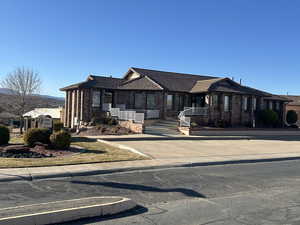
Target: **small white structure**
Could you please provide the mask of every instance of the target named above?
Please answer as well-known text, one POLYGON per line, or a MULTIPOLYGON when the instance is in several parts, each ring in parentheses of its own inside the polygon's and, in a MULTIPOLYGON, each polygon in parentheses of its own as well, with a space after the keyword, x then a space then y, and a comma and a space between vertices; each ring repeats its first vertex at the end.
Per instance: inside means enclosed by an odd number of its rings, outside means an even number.
POLYGON ((41 116, 49 116, 53 119, 60 119, 63 108, 59 107, 60 108, 35 108, 35 109, 24 114, 23 113, 23 117, 39 118, 37 117, 41 116))

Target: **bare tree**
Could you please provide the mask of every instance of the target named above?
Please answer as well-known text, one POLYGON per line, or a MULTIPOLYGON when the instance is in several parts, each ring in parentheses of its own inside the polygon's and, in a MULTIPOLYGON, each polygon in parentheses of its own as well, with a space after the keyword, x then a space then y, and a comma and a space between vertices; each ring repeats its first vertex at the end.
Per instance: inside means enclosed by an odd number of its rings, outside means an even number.
MULTIPOLYGON (((11 94, 15 95, 16 99, 15 103, 14 104, 18 111, 18 114, 22 121, 22 116, 25 112, 25 110, 26 106, 31 103, 30 102, 29 97, 39 92, 42 83, 39 74, 31 69, 26 68, 22 67, 19 67, 14 71, 8 74, 4 80, 2 81, 1 86, 10 90, 11 94)), ((22 125, 21 127, 21 133, 22 131, 22 125)))

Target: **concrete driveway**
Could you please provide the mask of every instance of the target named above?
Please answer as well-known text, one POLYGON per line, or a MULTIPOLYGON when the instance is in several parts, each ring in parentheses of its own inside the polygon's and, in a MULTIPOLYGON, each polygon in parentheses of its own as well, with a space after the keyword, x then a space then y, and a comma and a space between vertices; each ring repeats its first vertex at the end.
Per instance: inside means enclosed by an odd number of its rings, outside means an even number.
POLYGON ((279 157, 291 155, 293 157, 300 156, 300 136, 298 132, 281 135, 280 133, 266 136, 265 135, 245 136, 195 136, 173 135, 169 136, 157 135, 147 135, 111 136, 100 136, 99 138, 111 142, 115 144, 128 146, 156 159, 176 159, 185 160, 205 157, 216 158, 231 156, 235 158, 245 156, 252 156, 256 158, 267 156, 270 157, 279 157))

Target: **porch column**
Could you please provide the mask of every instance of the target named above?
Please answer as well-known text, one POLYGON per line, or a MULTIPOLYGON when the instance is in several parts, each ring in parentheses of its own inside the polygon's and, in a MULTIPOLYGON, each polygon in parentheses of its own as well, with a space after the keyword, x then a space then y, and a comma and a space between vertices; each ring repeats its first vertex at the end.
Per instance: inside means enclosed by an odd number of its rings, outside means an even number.
POLYGON ((80 112, 81 114, 80 107, 80 102, 81 104, 80 97, 80 93, 81 93, 79 89, 75 92, 77 92, 76 95, 77 99, 76 100, 76 115, 78 123, 80 119, 80 112))
POLYGON ((71 128, 69 127, 71 127, 71 123, 72 107, 72 91, 68 91, 68 110, 67 115, 68 113, 67 118, 68 118, 67 121, 67 127, 71 128))
POLYGON ((65 99, 64 110, 64 126, 67 127, 68 115, 68 91, 66 91, 65 99))
POLYGON ((165 92, 163 92, 163 105, 162 114, 162 118, 165 119, 167 114, 167 93, 165 92))
POLYGON ((284 102, 282 102, 281 106, 282 104, 282 127, 286 126, 284 125, 287 124, 286 119, 287 110, 286 109, 288 103, 284 102))
POLYGON ((75 108, 76 104, 76 92, 77 91, 73 90, 71 95, 72 101, 71 110, 72 108, 71 112, 72 110, 71 115, 71 128, 75 127, 74 126, 74 118, 76 114, 76 106, 75 108))
POLYGON ((118 96, 118 92, 117 91, 113 91, 113 99, 112 103, 113 101, 112 107, 116 108, 117 101, 118 97, 116 96, 118 96))
POLYGON ((84 119, 83 114, 83 110, 84 106, 83 108, 84 104, 84 91, 82 90, 80 90, 80 121, 83 121, 83 117, 84 119))
POLYGON ((254 115, 254 110, 253 105, 254 107, 253 102, 254 104, 254 98, 255 98, 252 94, 250 104, 251 109, 250 107, 250 117, 252 125, 252 126, 256 126, 255 122, 254 124, 253 122, 255 118, 254 115))
POLYGON ((243 124, 243 95, 240 95, 240 124, 243 124))
POLYGON ((218 96, 220 96, 220 100, 219 98, 220 104, 220 116, 221 120, 224 120, 224 94, 222 93, 218 96))
POLYGON ((105 90, 103 90, 105 89, 101 90, 100 94, 101 92, 100 97, 101 95, 100 100, 100 110, 103 111, 103 108, 105 96, 105 90))

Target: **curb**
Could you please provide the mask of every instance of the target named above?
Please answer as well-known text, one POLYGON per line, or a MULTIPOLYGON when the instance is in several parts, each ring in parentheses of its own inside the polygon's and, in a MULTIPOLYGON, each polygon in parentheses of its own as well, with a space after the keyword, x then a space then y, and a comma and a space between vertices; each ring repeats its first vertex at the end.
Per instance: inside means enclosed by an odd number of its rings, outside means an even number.
MULTIPOLYGON (((101 204, 89 205, 85 206, 75 207, 72 204, 71 207, 58 210, 44 211, 37 213, 31 213, 17 216, 13 216, 4 218, 0 218, 0 225, 8 225, 12 224, 17 225, 33 224, 36 225, 57 224, 82 219, 101 216, 108 216, 120 213, 135 208, 137 205, 131 199, 118 197, 97 197, 101 199, 110 198, 122 199, 117 201, 101 204)), ((23 209, 27 207, 29 208, 42 205, 60 203, 65 203, 72 201, 87 200, 92 198, 86 198, 82 199, 79 199, 63 201, 53 202, 38 204, 17 207, 13 207, 4 209, 0 209, 0 213, 2 211, 9 210, 13 212, 18 210, 21 208, 23 209)))
POLYGON ((274 158, 256 159, 234 160, 215 161, 207 162, 180 163, 176 164, 172 164, 156 166, 129 167, 125 168, 108 169, 100 170, 96 170, 77 172, 71 173, 73 172, 67 172, 47 174, 31 174, 24 176, 14 176, 2 178, 0 176, 0 182, 17 181, 23 180, 27 181, 31 181, 40 179, 59 178, 67 178, 65 177, 71 178, 79 176, 88 176, 108 174, 126 172, 138 171, 143 170, 164 169, 181 168, 179 167, 185 168, 189 168, 202 166, 206 166, 227 165, 256 163, 269 162, 278 162, 283 161, 300 160, 299 156, 295 157, 286 157, 274 158))

